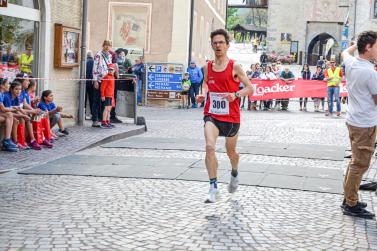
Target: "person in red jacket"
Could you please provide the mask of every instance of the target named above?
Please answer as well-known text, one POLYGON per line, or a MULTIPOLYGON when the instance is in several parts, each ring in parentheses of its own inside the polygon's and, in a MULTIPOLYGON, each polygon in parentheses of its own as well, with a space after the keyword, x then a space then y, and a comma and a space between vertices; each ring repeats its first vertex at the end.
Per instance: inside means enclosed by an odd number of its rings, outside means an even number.
POLYGON ((101 124, 101 128, 105 128, 108 129, 113 128, 113 126, 110 122, 110 114, 112 107, 112 102, 114 94, 115 83, 114 74, 114 64, 108 64, 108 74, 102 79, 101 86, 101 99, 103 103, 104 107, 103 115, 103 119, 101 124))

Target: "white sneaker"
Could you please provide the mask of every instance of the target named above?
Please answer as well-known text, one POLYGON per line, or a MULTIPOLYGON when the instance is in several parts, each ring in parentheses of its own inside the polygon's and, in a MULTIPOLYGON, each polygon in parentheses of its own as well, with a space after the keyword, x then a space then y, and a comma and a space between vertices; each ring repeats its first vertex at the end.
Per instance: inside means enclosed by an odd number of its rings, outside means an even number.
POLYGON ((208 197, 205 202, 206 203, 215 203, 217 199, 218 193, 218 189, 214 188, 210 188, 209 191, 208 197))
POLYGON ((228 185, 228 191, 229 193, 233 193, 236 192, 236 191, 238 187, 239 181, 238 174, 237 177, 234 177, 231 175, 230 183, 228 185))

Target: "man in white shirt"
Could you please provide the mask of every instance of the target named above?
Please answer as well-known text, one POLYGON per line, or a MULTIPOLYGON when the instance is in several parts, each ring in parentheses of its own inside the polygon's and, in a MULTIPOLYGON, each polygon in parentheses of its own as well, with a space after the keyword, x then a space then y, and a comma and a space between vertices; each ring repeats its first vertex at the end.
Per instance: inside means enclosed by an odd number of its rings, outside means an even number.
POLYGON ((349 133, 352 151, 352 158, 348 166, 344 181, 344 200, 342 205, 343 213, 351 216, 367 218, 373 218, 375 215, 365 209, 367 204, 358 200, 358 190, 364 173, 368 170, 374 151, 374 146, 376 137, 377 119, 377 74, 371 61, 377 60, 377 32, 373 31, 367 31, 360 34, 357 41, 357 45, 353 45, 344 51, 342 55, 346 69, 346 82, 349 95, 348 111, 346 121, 349 133), (351 55, 358 49, 359 56, 357 58, 351 55))

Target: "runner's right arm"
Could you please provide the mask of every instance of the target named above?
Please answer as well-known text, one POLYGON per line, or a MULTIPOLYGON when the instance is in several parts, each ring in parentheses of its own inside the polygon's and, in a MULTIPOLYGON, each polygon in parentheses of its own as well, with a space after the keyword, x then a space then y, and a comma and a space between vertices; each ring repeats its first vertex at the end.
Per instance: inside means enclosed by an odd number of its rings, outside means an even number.
POLYGON ((196 96, 196 101, 197 103, 201 103, 205 101, 205 96, 206 98, 208 90, 207 79, 207 74, 208 76, 207 72, 208 72, 207 66, 206 64, 203 68, 204 76, 203 75, 204 80, 203 78, 202 90, 202 94, 196 96))

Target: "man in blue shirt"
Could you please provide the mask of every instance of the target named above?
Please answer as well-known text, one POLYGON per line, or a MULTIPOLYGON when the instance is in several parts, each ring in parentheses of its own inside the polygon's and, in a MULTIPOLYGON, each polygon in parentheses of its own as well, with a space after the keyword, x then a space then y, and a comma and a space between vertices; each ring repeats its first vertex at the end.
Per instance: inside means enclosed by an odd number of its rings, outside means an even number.
POLYGON ((196 100, 195 99, 196 97, 199 93, 200 86, 203 78, 203 75, 201 69, 198 67, 196 65, 194 61, 191 61, 189 67, 188 66, 187 71, 189 74, 189 79, 191 83, 190 91, 190 95, 192 104, 192 108, 197 108, 196 100))

